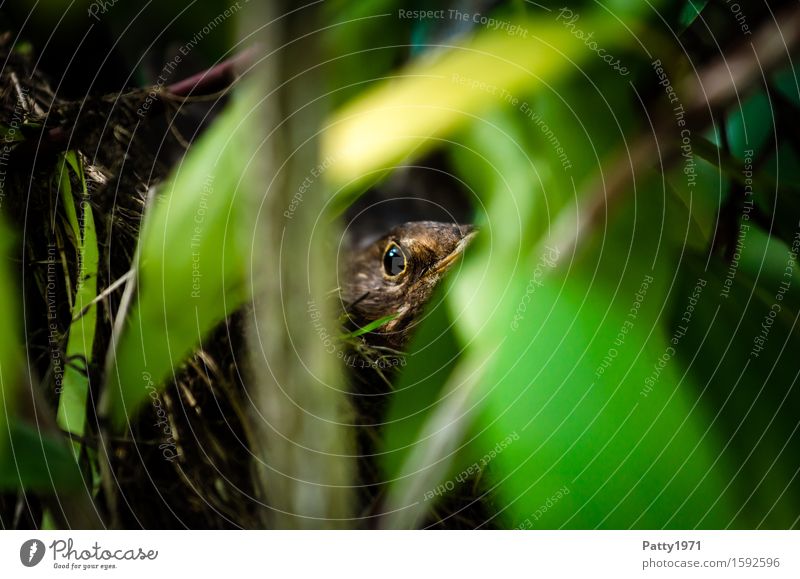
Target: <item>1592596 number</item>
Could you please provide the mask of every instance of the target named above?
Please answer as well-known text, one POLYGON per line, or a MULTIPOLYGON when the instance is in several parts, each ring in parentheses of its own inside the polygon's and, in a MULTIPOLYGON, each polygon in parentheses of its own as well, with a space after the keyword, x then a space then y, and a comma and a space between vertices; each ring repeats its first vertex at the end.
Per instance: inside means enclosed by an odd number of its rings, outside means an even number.
POLYGON ((779 558, 763 557, 739 557, 734 560, 735 566, 745 568, 759 568, 780 567, 780 562, 779 558))

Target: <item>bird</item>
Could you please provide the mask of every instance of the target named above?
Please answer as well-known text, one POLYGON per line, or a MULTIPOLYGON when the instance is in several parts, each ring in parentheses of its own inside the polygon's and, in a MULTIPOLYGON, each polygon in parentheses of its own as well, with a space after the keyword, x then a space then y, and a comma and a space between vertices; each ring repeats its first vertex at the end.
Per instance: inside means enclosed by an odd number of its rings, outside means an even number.
POLYGON ((477 233, 474 225, 429 221, 413 221, 396 226, 383 236, 364 247, 352 250, 344 259, 340 275, 340 296, 344 310, 351 325, 361 329, 371 323, 392 316, 387 322, 370 332, 370 339, 372 343, 400 350, 404 349, 425 305, 444 276, 453 266, 477 233))

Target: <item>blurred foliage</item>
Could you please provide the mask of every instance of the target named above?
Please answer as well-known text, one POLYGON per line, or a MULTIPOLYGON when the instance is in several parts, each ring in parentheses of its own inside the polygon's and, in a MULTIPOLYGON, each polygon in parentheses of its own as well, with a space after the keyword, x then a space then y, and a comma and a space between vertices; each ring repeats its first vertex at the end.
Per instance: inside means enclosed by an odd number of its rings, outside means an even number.
MULTIPOLYGON (((31 395, 24 387, 22 365, 24 358, 20 344, 20 321, 16 310, 12 309, 4 314, 0 323, 0 340, 4 346, 0 350, 0 491, 18 488, 49 494, 57 488, 68 491, 79 488, 83 483, 75 458, 62 439, 26 422, 19 411, 31 395)), ((8 267, 12 236, 7 226, 0 221, 0 250, 4 255, 3 266, 0 270, 0 300, 6 304, 19 303, 13 278, 8 267)))
MULTIPOLYGON (((20 370, 19 366, 21 359, 19 321, 13 311, 3 317, 0 326, 0 340, 4 346, 0 350, 0 448, 6 448, 8 437, 8 417, 13 414, 17 399, 17 394, 20 378, 20 370)), ((6 224, 0 220, 0 251, 3 255, 2 266, 0 266, 0 300, 7 304, 16 303, 14 286, 11 269, 8 265, 8 258, 10 254, 11 234, 6 224)), ((3 452, 0 456, 0 462, 6 461, 7 453, 3 452)))
MULTIPOLYGON (((475 36, 467 50, 449 51, 411 65, 400 78, 368 90, 337 112, 325 134, 322 157, 333 156, 337 161, 328 175, 334 184, 349 187, 365 179, 375 180, 377 171, 386 170, 413 152, 418 155, 436 143, 433 139, 458 128, 469 120, 470 115, 479 114, 492 104, 494 94, 516 95, 523 89, 528 91, 579 66, 591 54, 575 36, 568 33, 563 25, 551 19, 544 20, 521 20, 517 25, 526 35, 512 35, 503 30, 484 32, 475 36)), ((596 41, 612 50, 629 39, 618 21, 590 12, 581 25, 595 32, 596 41)), ((628 27, 637 28, 636 14, 641 8, 624 10, 622 16, 629 17, 628 27)), ((337 199, 338 205, 347 205, 353 198, 342 195, 337 199)))
POLYGON ((215 326, 244 303, 250 293, 245 276, 250 244, 243 229, 245 205, 240 189, 243 175, 252 158, 242 151, 253 151, 249 120, 259 99, 252 88, 245 90, 193 147, 190 155, 178 166, 154 203, 142 229, 138 259, 138 293, 130 314, 130 324, 122 331, 109 368, 110 380, 103 407, 115 425, 120 426, 149 397, 145 386, 151 378, 163 386, 168 378, 174 375, 175 365, 186 358, 215 326))
POLYGON ((42 493, 46 495, 63 491, 67 492, 81 490, 85 485, 73 453, 64 443, 61 438, 20 421, 9 425, 7 429, 9 449, 0 460, 0 490, 23 488, 29 491, 42 493))

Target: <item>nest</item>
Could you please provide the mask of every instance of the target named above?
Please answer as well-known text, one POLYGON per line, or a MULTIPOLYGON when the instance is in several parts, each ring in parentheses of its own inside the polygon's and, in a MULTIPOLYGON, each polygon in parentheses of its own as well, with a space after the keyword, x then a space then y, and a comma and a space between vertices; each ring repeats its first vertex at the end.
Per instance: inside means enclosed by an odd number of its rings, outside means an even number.
MULTIPOLYGON (((6 156, 5 219, 23 224, 25 234, 18 251, 26 307, 25 332, 34 372, 31 385, 55 411, 58 403, 57 373, 50 341, 55 333, 62 360, 72 316, 70 305, 77 275, 77 250, 64 210, 59 204, 55 179, 61 152, 75 151, 84 167, 86 194, 94 217, 100 253, 98 319, 93 354, 84 362, 91 388, 83 460, 99 452, 97 418, 92 402, 98 399, 104 361, 119 306, 121 279, 130 271, 147 196, 167 175, 171 164, 183 154, 185 140, 169 127, 180 102, 164 100, 152 105, 148 91, 138 89, 71 102, 57 98, 43 74, 33 70, 29 56, 8 49, 8 35, 0 43, 0 57, 7 63, 0 75, 0 120, 9 128, 5 132, 6 156), (140 114, 146 102, 147 115, 140 114)), ((259 500, 250 470, 250 444, 242 407, 242 378, 233 352, 242 351, 240 316, 234 316, 217 329, 182 367, 164 391, 154 388, 151 403, 138 415, 124 436, 112 440, 109 454, 115 498, 98 489, 96 503, 106 522, 128 528, 219 528, 260 526, 251 506, 259 500)), ((11 516, 23 499, 21 494, 0 499, 2 521, 28 521, 21 526, 39 526, 41 513, 34 497, 23 497, 30 513, 26 517, 11 516)), ((91 484, 90 464, 83 464, 87 485, 91 484)), ((73 187, 82 186, 72 175, 73 187)))

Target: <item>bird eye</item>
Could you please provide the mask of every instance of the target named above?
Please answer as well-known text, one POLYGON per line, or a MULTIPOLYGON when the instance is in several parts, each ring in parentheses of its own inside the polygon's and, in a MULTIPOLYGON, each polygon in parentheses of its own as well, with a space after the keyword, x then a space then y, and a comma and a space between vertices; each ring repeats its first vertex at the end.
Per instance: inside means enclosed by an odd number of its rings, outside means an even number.
POLYGON ((406 256, 397 244, 391 241, 386 248, 383 257, 383 265, 385 274, 390 277, 395 277, 403 273, 406 269, 407 263, 406 256))

